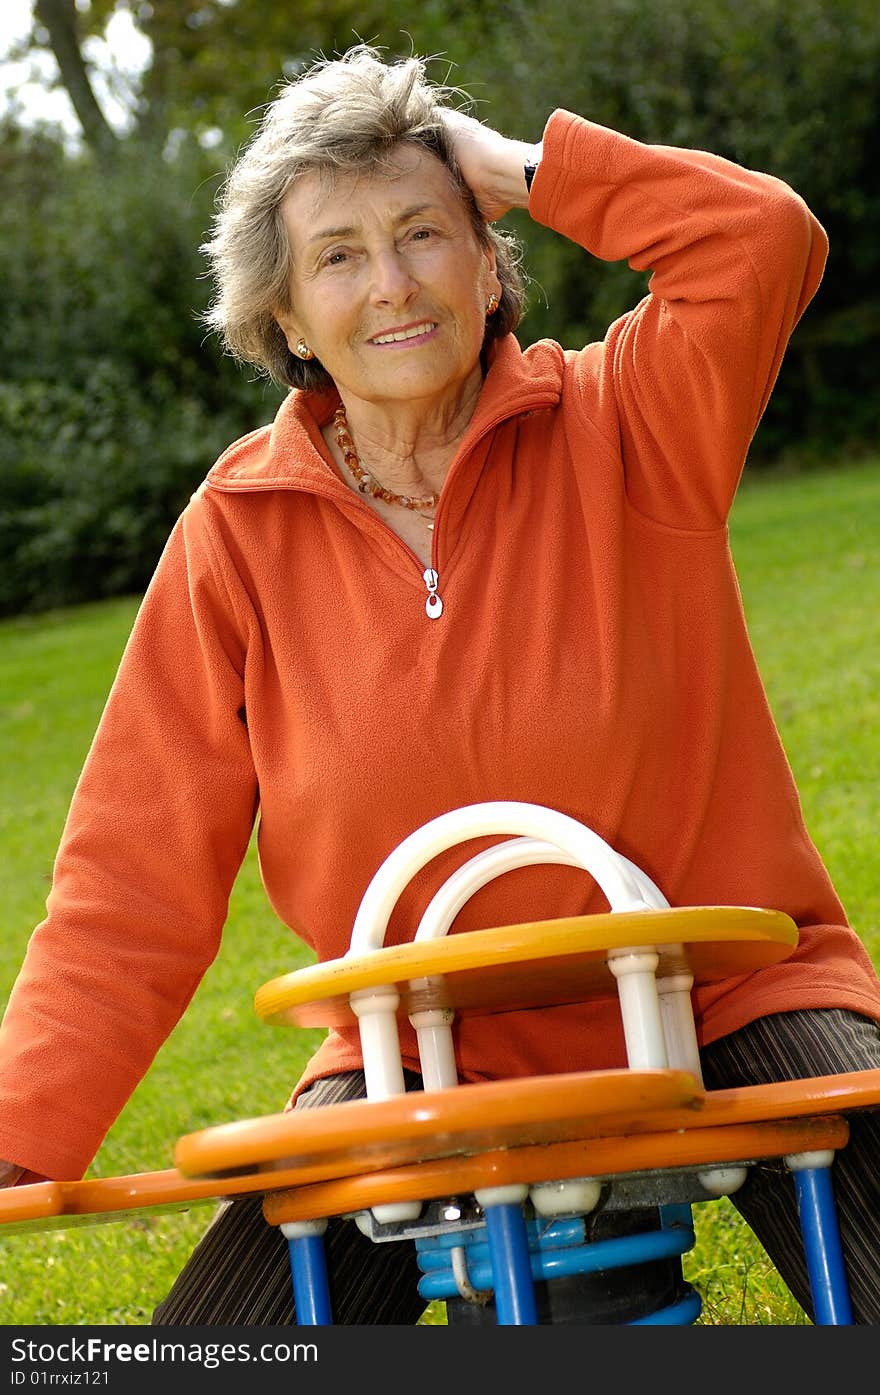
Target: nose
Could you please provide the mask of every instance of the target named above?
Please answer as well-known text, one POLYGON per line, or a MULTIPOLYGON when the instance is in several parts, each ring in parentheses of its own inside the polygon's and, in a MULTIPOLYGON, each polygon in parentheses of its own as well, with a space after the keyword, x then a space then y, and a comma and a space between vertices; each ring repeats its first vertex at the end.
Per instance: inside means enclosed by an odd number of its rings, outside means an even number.
POLYGON ((406 259, 397 248, 391 247, 377 252, 372 263, 371 298, 375 305, 405 305, 419 289, 418 283, 413 276, 406 259))

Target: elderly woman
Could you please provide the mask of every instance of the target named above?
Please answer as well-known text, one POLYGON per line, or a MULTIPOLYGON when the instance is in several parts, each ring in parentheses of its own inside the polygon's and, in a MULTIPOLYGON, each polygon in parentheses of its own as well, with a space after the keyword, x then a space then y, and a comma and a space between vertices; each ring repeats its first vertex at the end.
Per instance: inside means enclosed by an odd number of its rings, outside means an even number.
MULTIPOLYGON (((455 109, 417 59, 391 63, 362 45, 338 60, 317 63, 280 93, 229 177, 208 250, 218 289, 210 320, 230 351, 291 387, 273 423, 229 446, 175 526, 140 612, 68 816, 45 920, 33 937, 2 1026, 0 1144, 7 1175, 80 1176, 216 954, 229 896, 258 812, 261 875, 277 915, 323 959, 342 956, 364 888, 389 852, 414 829, 447 810, 488 799, 536 802, 573 815, 646 870, 673 904, 747 904, 784 909, 801 929, 797 952, 773 968, 698 990, 695 1000, 706 1083, 721 1086, 880 1065, 880 984, 809 837, 748 642, 725 527, 739 475, 791 333, 821 281, 827 239, 805 205, 786 185, 703 152, 649 146, 558 109, 537 146, 507 138, 455 109), (492 223, 516 207, 591 254, 652 272, 649 293, 599 341, 575 352, 545 340, 523 351, 514 335, 523 305, 515 244, 492 223)), ((166 1324, 285 1323, 295 1321, 284 1241, 250 1200, 223 1208, 155 1319, 166 1324)), ((618 1066, 626 1060, 615 1004, 607 1000, 462 1021, 457 1045, 467 1080, 618 1066)), ((374 1245, 342 1221, 328 1238, 337 1322, 413 1322, 421 1311, 409 1246, 374 1245)), ((857 1321, 880 1322, 876 1220, 880 1212, 877 1120, 864 1115, 835 1169, 857 1321)), ((533 866, 494 881, 469 900, 456 925, 464 929, 605 910, 595 883, 577 868, 533 866)), ((801 1303, 810 1308, 788 1179, 765 1168, 735 1199, 801 1303)), ((363 1094, 358 1033, 330 1031, 293 1092, 300 1108, 363 1094)), ((458 858, 438 856, 400 897, 385 939, 403 939, 458 858)), ((416 1041, 404 1038, 409 1088, 419 1087, 416 1041)))

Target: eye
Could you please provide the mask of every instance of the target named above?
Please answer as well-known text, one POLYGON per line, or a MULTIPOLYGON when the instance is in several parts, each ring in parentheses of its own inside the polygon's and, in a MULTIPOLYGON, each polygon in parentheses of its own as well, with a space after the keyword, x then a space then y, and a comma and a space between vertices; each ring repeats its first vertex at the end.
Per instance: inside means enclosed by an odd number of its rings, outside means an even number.
POLYGON ((337 249, 326 254, 322 259, 322 265, 335 266, 343 264, 348 258, 347 252, 337 249))
POLYGON ((432 240, 436 237, 436 229, 431 227, 420 226, 410 228, 404 231, 400 240, 402 246, 413 242, 422 243, 432 240))

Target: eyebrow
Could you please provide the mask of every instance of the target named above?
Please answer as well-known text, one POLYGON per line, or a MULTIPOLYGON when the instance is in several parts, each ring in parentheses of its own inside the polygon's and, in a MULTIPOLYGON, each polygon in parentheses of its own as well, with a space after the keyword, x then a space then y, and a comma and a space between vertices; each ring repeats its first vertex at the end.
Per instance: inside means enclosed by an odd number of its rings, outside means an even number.
MULTIPOLYGON (((325 228, 313 234, 307 241, 306 247, 318 242, 334 239, 338 237, 348 237, 356 234, 358 230, 354 225, 325 228)), ((394 220, 397 226, 439 206, 429 203, 424 203, 409 207, 401 212, 394 220)))

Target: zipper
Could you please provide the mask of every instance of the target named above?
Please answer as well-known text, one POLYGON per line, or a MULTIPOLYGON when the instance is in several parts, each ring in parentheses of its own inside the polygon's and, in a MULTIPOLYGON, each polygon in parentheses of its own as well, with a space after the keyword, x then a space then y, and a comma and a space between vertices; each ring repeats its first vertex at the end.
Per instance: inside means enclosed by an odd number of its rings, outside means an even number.
POLYGON ((437 619, 443 614, 443 602, 438 592, 439 576, 436 570, 432 567, 427 567, 423 573, 423 580, 428 591, 428 596, 425 603, 425 611, 428 617, 433 620, 437 619))
MULTIPOLYGON (((336 491, 322 487, 316 482, 307 486, 294 481, 282 483, 275 481, 268 483, 254 481, 241 490, 206 480, 205 485, 222 493, 257 492, 274 489, 290 489, 313 493, 338 502, 339 496, 336 491)), ((558 397, 542 394, 533 401, 528 401, 520 406, 515 413, 508 409, 496 414, 485 423, 469 447, 469 453, 488 435, 511 416, 523 414, 554 401, 558 401, 558 397)), ((425 613, 430 620, 440 619, 444 609, 443 601, 439 593, 439 573, 432 564, 422 571, 422 580, 428 593, 425 602, 425 613)), ((403 540, 398 538, 399 546, 418 563, 419 559, 403 540)), ((388 528, 365 504, 361 506, 380 527, 388 528)), ((435 545, 432 533, 432 563, 435 545)))
MULTIPOLYGON (((428 593, 425 603, 425 613, 430 620, 437 620, 442 616, 444 607, 442 598, 439 593, 439 573, 433 565, 435 558, 435 535, 432 528, 432 564, 423 570, 422 579, 428 593)), ((485 424, 469 447, 469 451, 473 451, 480 442, 512 415, 508 410, 493 417, 485 424)))

